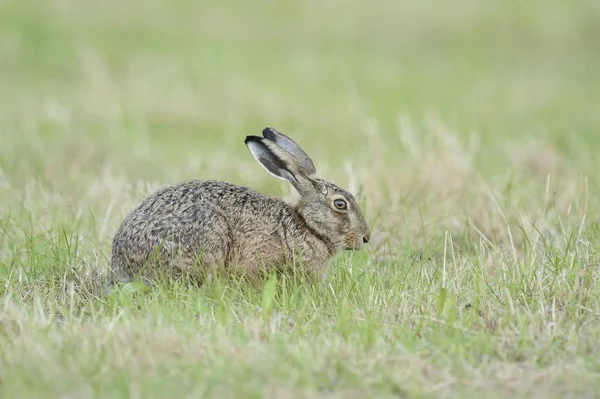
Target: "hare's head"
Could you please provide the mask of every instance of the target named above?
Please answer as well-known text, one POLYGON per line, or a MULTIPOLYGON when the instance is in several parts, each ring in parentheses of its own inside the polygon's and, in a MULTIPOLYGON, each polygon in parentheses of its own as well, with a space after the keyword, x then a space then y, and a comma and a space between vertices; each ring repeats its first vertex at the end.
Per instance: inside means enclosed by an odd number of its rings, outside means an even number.
POLYGON ((302 150, 298 144, 285 135, 271 128, 264 128, 263 137, 253 136, 248 136, 245 142, 251 152, 256 159, 268 172, 276 177, 289 181, 300 194, 300 200, 297 206, 297 210, 309 227, 318 235, 330 241, 337 247, 344 249, 359 249, 370 240, 370 230, 353 195, 341 188, 316 176, 316 171, 313 163, 309 156, 302 150))

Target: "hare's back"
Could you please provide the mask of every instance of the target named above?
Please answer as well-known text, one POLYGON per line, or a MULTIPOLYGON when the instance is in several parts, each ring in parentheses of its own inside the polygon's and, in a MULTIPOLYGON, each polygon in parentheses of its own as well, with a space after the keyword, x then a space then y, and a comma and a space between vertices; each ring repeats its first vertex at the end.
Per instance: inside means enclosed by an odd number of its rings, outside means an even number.
POLYGON ((116 249, 138 247, 142 249, 153 246, 167 237, 175 237, 177 242, 193 236, 206 234, 210 231, 219 230, 236 223, 237 215, 246 213, 242 209, 250 204, 263 202, 264 197, 252 189, 224 182, 209 180, 204 181, 194 180, 179 184, 160 188, 145 199, 127 215, 115 235, 113 244, 116 249), (216 225, 221 226, 216 229, 216 225))
POLYGON ((225 212, 254 203, 258 203, 270 200, 257 192, 247 187, 241 186, 226 182, 213 180, 193 180, 161 188, 146 198, 132 213, 143 214, 147 216, 176 215, 188 211, 190 207, 210 204, 210 206, 225 212))

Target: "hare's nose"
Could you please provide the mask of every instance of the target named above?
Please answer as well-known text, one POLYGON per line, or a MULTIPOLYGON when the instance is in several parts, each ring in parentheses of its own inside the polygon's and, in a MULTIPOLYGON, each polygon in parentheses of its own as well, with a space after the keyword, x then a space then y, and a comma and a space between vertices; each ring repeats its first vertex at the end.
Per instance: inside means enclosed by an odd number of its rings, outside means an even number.
POLYGON ((363 236, 363 243, 365 243, 365 244, 369 242, 370 237, 367 233, 367 235, 363 236))

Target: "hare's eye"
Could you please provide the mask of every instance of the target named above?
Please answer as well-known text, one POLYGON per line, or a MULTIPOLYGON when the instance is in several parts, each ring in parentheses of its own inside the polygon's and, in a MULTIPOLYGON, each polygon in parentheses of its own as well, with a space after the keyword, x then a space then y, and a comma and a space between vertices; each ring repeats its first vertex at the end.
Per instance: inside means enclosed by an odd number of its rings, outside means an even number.
POLYGON ((343 210, 347 209, 347 204, 345 200, 341 199, 336 199, 335 201, 334 199, 334 204, 335 208, 339 210, 343 210))

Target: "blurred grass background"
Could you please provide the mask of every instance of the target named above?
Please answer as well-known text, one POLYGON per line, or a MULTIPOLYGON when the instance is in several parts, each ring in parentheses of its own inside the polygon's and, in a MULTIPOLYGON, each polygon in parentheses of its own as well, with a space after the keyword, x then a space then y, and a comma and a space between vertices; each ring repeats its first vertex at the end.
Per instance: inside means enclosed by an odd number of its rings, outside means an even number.
MULTIPOLYGON (((317 328, 298 315, 295 328, 312 332, 329 357, 344 356, 326 343, 337 342, 336 326, 317 304, 327 297, 339 315, 351 314, 350 327, 367 333, 366 340, 344 341, 356 367, 377 356, 400 356, 412 369, 386 377, 401 379, 405 392, 387 380, 378 385, 367 382, 386 370, 367 368, 362 379, 340 372, 341 380, 364 392, 447 395, 498 390, 500 396, 593 392, 593 379, 598 369, 598 208, 600 132, 600 3, 591 0, 423 1, 225 1, 5 0, 0 2, 0 235, 5 325, 20 325, 20 332, 4 334, 2 380, 13 376, 6 393, 28 386, 27 369, 46 382, 30 385, 32 392, 66 392, 58 382, 72 371, 75 385, 93 374, 71 357, 83 352, 90 359, 98 355, 92 344, 122 320, 107 359, 119 365, 119 352, 140 356, 135 373, 94 378, 99 387, 108 379, 126 391, 126 378, 144 382, 144 366, 156 371, 153 355, 177 360, 181 349, 199 344, 188 337, 195 327, 218 336, 204 362, 212 378, 218 380, 226 367, 258 391, 269 372, 279 371, 271 390, 287 397, 317 392, 310 389, 312 358, 299 371, 282 360, 299 348, 318 357, 320 350, 282 326, 264 325, 252 320, 254 297, 219 304, 219 290, 183 300, 176 293, 157 300, 109 305, 96 294, 98 274, 105 273, 112 235, 126 213, 154 187, 190 179, 224 179, 274 195, 289 195, 289 188, 264 173, 243 145, 244 137, 270 125, 290 135, 306 149, 325 178, 360 191, 360 201, 375 235, 365 255, 342 255, 334 270, 358 265, 375 273, 373 280, 356 285, 366 294, 342 303, 336 292, 355 285, 333 272, 331 290, 305 293, 306 303, 279 304, 281 312, 318 312, 317 328), (54 325, 48 334, 32 328, 45 320, 35 307, 73 307, 73 302, 87 308, 88 315, 69 327, 54 325), (482 336, 467 342, 460 330, 446 330, 430 315, 446 291, 456 296, 458 314, 448 315, 482 336), (257 361, 260 336, 277 330, 285 343, 265 350, 282 362, 281 369, 257 361), (178 314, 199 318, 193 304, 203 302, 206 328, 183 323, 178 314), (548 309, 557 303, 561 317, 548 337, 548 309), (64 350, 56 341, 83 336, 82 346, 64 350), (502 360, 477 370, 480 353, 502 360), (247 355, 242 365, 232 359, 228 344, 247 355), (382 306, 382 314, 369 314, 364 304, 372 300, 382 306), (400 332, 387 329, 400 316, 391 316, 395 305, 402 316, 400 332), (460 312, 471 302, 485 322, 460 312), (417 355, 398 354, 398 341, 417 355), (451 252, 455 276, 445 276, 451 252), (141 336, 148 349, 129 348, 141 336), (360 346, 371 340, 378 343, 372 353, 360 346), (244 323, 227 311, 239 311, 244 323), (33 350, 42 341, 47 352, 33 350), (43 365, 56 364, 54 375, 43 365), (210 362, 225 357, 222 367, 210 362), (531 384, 536 375, 545 383, 531 384), (158 329, 146 336, 150 324, 158 329)), ((187 384, 169 387, 135 388, 147 394, 173 393, 187 384)), ((176 371, 210 385, 183 362, 176 371)), ((77 397, 94 396, 85 384, 77 397)))
MULTIPOLYGON (((95 176, 103 164, 131 178, 157 179, 205 175, 188 163, 224 152, 226 159, 247 158, 239 137, 271 124, 291 133, 313 151, 315 158, 335 164, 346 158, 365 168, 371 156, 364 149, 366 123, 377 123, 390 159, 403 157, 403 148, 394 141, 399 116, 409 114, 418 124, 431 112, 462 138, 474 133, 484 143, 476 165, 492 174, 506 170, 505 155, 495 150, 508 140, 525 141, 539 137, 591 171, 597 166, 587 149, 598 148, 600 139, 594 127, 598 126, 599 58, 599 6, 593 1, 482 2, 462 0, 458 3, 376 1, 369 4, 349 1, 286 3, 225 1, 217 3, 183 1, 105 2, 55 1, 4 1, 0 17, 1 41, 2 167, 16 182, 34 173, 44 181, 61 180, 52 175, 76 163, 86 175, 95 176), (193 170, 168 174, 188 166, 193 170)), ((216 167, 216 177, 227 177, 216 167)))
MULTIPOLYGON (((123 202, 107 214, 106 198, 86 198, 93 181, 114 182, 113 191, 124 191, 129 182, 148 181, 164 184, 195 178, 227 179, 278 196, 281 185, 258 168, 242 143, 243 137, 271 125, 296 138, 314 158, 323 176, 345 185, 353 172, 353 184, 362 188, 367 213, 374 220, 382 214, 413 231, 421 229, 425 219, 440 220, 465 211, 485 216, 486 209, 477 209, 483 190, 480 181, 497 191, 520 190, 512 202, 524 206, 526 213, 545 204, 526 203, 529 199, 549 197, 543 191, 562 192, 585 176, 588 187, 599 187, 594 174, 600 165, 594 155, 599 150, 600 54, 597 43, 600 9, 594 1, 481 2, 462 0, 458 3, 376 1, 368 4, 349 1, 287 3, 227 1, 216 3, 182 1, 98 2, 56 0, 3 3, 0 18, 2 73, 0 77, 0 165, 17 198, 31 181, 74 202, 86 201, 85 209, 114 223, 129 210, 123 202)), ((381 226, 393 234, 397 227, 381 226)), ((99 239, 101 247, 108 249, 106 240, 99 239)))

